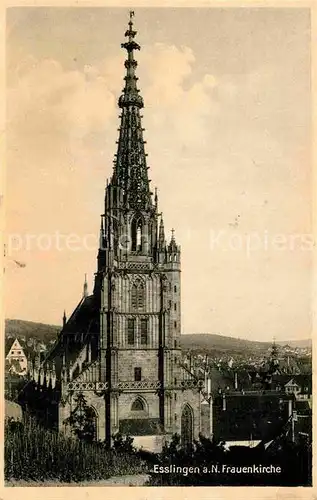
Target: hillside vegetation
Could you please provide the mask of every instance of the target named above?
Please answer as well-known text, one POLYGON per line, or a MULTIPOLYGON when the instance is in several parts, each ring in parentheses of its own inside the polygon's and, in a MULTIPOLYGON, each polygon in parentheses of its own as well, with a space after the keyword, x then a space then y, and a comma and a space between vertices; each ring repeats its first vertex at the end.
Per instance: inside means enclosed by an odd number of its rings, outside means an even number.
POLYGON ((30 338, 34 338, 45 343, 55 340, 57 336, 61 329, 61 326, 40 323, 23 320, 11 319, 6 319, 5 324, 5 333, 6 337, 25 337, 25 341, 30 338))
MULTIPOLYGON (((255 352, 261 353, 266 352, 271 346, 271 342, 254 341, 243 339, 226 336, 207 333, 198 333, 194 334, 188 334, 182 335, 181 342, 182 348, 185 350, 197 350, 212 351, 236 353, 250 352, 257 353, 255 352)), ((302 348, 307 347, 311 348, 312 343, 310 338, 297 341, 290 341, 276 342, 281 345, 288 345, 291 347, 300 347, 302 348)))
MULTIPOLYGON (((184 350, 223 351, 239 352, 246 351, 267 351, 272 343, 268 342, 253 341, 215 334, 205 333, 197 333, 193 334, 185 334, 181 336, 181 346, 184 350)), ((16 320, 6 319, 5 326, 6 339, 16 337, 24 339, 35 339, 46 344, 51 342, 56 339, 58 334, 61 330, 61 326, 45 324, 22 320, 16 320)), ((298 341, 280 342, 281 346, 287 344, 293 347, 311 347, 311 339, 304 339, 298 341)))

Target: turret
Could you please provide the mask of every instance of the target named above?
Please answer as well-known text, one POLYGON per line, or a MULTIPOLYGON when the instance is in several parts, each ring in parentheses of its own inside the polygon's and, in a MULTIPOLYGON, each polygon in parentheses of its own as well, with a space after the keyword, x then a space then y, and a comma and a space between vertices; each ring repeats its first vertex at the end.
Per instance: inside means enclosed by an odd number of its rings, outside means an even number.
POLYGON ((180 261, 180 247, 176 244, 175 235, 175 231, 176 230, 172 229, 171 233, 171 239, 167 249, 168 257, 168 262, 172 262, 179 263, 180 261))

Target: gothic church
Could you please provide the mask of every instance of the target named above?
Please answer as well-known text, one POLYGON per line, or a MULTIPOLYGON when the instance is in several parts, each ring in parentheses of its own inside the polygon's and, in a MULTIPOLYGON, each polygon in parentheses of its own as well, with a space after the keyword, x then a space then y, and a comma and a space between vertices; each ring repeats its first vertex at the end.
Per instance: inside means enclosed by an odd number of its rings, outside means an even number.
POLYGON ((124 88, 118 102, 121 120, 112 176, 105 189, 104 213, 101 217, 100 240, 93 294, 88 296, 86 283, 81 301, 68 319, 64 313, 63 327, 54 346, 43 361, 36 360, 32 370, 32 380, 28 383, 21 400, 25 408, 40 415, 41 420, 67 432, 65 421, 75 407, 76 395, 83 393, 93 415, 96 439, 105 440, 110 446, 112 437, 116 433, 133 436, 135 444, 157 449, 176 432, 185 443, 199 436, 200 422, 201 387, 195 377, 182 365, 180 340, 181 326, 180 275, 181 271, 180 250, 173 232, 170 241, 166 241, 163 220, 158 208, 158 195, 151 192, 143 136, 141 111, 144 105, 137 84, 135 52, 140 49, 134 28, 131 13, 123 47, 126 51, 124 88))

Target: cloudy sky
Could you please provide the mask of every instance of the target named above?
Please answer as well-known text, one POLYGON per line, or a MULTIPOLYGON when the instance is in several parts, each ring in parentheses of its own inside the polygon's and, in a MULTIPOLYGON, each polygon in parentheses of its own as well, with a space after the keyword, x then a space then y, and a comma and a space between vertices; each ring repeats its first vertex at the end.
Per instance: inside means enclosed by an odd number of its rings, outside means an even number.
MULTIPOLYGON (((177 240, 182 245, 182 302, 183 332, 210 332, 250 339, 277 340, 306 338, 310 336, 311 213, 310 114, 310 11, 303 9, 208 8, 204 9, 138 8, 135 12, 135 24, 142 49, 137 55, 139 83, 145 102, 144 123, 152 187, 157 186, 166 228, 175 227, 177 240)), ((128 18, 127 9, 103 8, 12 8, 7 10, 7 214, 8 245, 6 317, 60 324, 64 308, 68 315, 80 299, 85 272, 91 287, 95 270, 99 222, 102 213, 105 181, 111 174, 119 123, 117 103, 123 84, 125 54, 120 47, 128 18), (70 245, 70 234, 84 243, 70 245)))

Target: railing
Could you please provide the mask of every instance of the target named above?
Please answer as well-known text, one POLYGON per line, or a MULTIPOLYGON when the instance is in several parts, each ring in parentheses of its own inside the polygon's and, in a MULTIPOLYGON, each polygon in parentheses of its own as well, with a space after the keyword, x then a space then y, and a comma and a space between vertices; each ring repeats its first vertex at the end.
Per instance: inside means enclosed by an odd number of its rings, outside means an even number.
MULTIPOLYGON (((147 390, 155 390, 161 388, 161 383, 158 381, 121 381, 112 384, 112 388, 122 390, 126 389, 147 390)), ((74 391, 83 391, 92 390, 97 391, 108 390, 109 386, 108 382, 92 382, 76 381, 68 382, 66 385, 67 390, 74 391)))
POLYGON ((161 386, 161 382, 159 381, 120 381, 115 384, 113 384, 113 387, 117 389, 150 389, 155 390, 160 388, 161 386))
POLYGON ((204 386, 204 382, 202 380, 192 379, 187 379, 189 380, 184 380, 180 382, 180 386, 184 388, 201 388, 204 386))
POLYGON ((109 382, 93 382, 75 381, 73 382, 68 382, 66 386, 67 389, 70 390, 74 391, 93 390, 100 391, 108 389, 109 384, 107 383, 109 382))
MULTIPOLYGON (((111 385, 112 389, 117 390, 156 390, 161 388, 161 381, 119 381, 111 385)), ((97 382, 74 381, 66 383, 66 389, 72 391, 84 391, 91 390, 98 391, 107 390, 109 386, 108 382, 97 382)), ((198 388, 202 388, 203 384, 203 381, 191 380, 184 380, 171 387, 176 388, 187 389, 198 388)))

